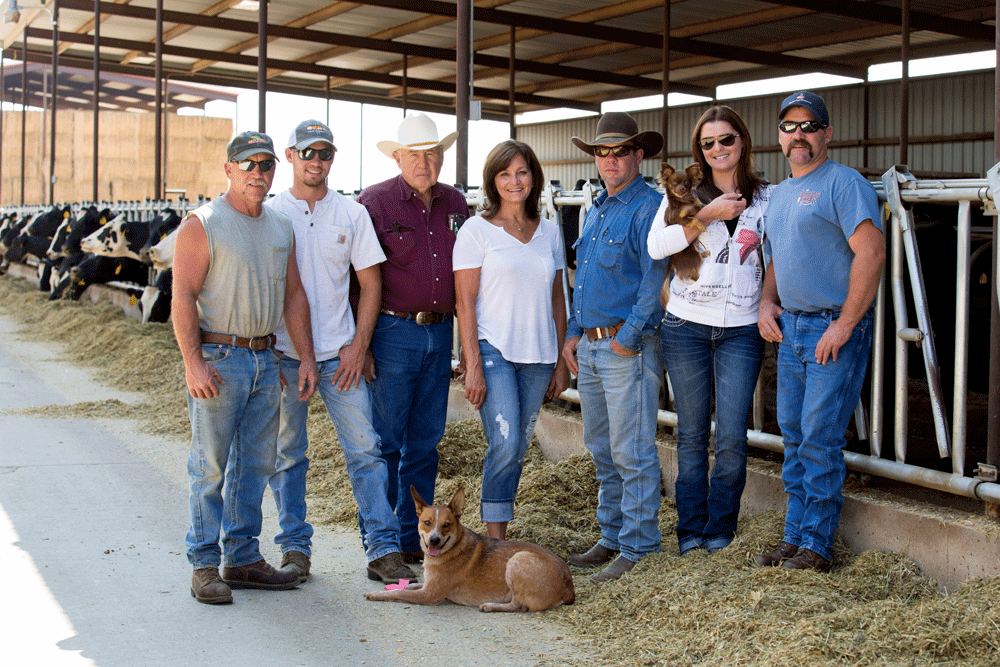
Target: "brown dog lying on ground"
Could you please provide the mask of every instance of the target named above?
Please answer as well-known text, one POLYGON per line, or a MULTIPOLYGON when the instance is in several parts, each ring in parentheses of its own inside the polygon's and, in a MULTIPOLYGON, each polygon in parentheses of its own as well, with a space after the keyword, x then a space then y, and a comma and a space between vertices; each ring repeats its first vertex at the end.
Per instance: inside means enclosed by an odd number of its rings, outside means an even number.
POLYGON ((464 489, 460 487, 448 505, 427 505, 411 485, 418 521, 418 529, 424 554, 424 582, 410 584, 404 589, 374 591, 366 594, 368 601, 397 601, 427 605, 435 605, 446 599, 460 605, 477 606, 484 612, 497 611, 512 612, 539 611, 574 602, 575 592, 572 577, 565 562, 546 549, 527 542, 504 541, 480 535, 464 527, 460 521, 465 501, 464 489))

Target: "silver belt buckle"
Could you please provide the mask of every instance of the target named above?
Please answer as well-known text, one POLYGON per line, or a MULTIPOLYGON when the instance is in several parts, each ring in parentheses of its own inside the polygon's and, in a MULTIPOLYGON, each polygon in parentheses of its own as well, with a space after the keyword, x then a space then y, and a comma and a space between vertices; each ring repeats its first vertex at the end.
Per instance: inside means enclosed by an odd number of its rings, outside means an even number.
POLYGON ((431 323, 434 313, 427 311, 423 311, 417 313, 414 321, 419 325, 425 325, 431 323))

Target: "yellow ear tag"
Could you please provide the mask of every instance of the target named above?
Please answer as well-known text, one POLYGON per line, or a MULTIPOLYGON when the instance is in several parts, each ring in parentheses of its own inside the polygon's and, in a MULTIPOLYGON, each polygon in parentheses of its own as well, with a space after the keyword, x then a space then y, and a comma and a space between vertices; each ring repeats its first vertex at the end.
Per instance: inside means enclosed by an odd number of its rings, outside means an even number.
POLYGON ((114 274, 116 275, 120 274, 121 270, 122 267, 119 265, 120 266, 116 266, 114 274))
POLYGON ((103 226, 105 223, 106 225, 106 218, 102 216, 99 220, 100 225, 103 226))
POLYGON ((64 211, 63 215, 64 219, 66 219, 70 217, 70 215, 69 211, 64 211))
POLYGON ((70 225, 67 226, 67 231, 68 233, 72 233, 72 226, 70 225))
POLYGON ((138 304, 138 299, 133 295, 132 294, 129 301, 130 305, 135 306, 138 304))

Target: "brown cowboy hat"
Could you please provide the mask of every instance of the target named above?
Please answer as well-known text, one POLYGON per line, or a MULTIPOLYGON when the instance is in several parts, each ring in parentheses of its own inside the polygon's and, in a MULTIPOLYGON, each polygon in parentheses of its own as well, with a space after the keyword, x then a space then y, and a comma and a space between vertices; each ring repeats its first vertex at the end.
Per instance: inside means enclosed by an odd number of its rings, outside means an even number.
POLYGON ((616 145, 626 143, 633 143, 643 150, 644 158, 652 157, 660 152, 663 145, 663 137, 657 132, 653 131, 639 132, 636 122, 631 115, 625 112, 608 112, 602 115, 597 125, 596 136, 592 142, 587 142, 578 137, 572 137, 572 142, 584 152, 593 155, 595 146, 604 145, 616 145))

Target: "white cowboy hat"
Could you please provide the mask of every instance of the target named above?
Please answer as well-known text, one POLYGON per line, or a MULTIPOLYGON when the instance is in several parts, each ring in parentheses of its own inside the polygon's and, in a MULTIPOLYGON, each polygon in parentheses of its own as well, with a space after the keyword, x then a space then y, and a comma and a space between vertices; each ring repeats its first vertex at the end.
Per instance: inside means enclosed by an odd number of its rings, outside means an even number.
POLYGON ((379 150, 389 157, 393 157, 394 152, 401 149, 416 150, 428 150, 440 145, 446 151, 458 137, 458 132, 454 132, 439 140, 436 123, 423 113, 415 113, 404 118, 398 128, 397 135, 398 141, 385 140, 377 143, 379 150))

